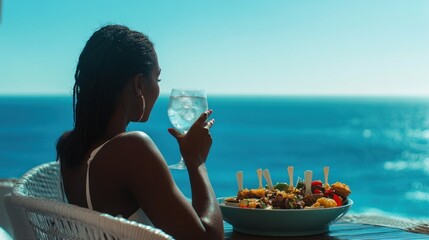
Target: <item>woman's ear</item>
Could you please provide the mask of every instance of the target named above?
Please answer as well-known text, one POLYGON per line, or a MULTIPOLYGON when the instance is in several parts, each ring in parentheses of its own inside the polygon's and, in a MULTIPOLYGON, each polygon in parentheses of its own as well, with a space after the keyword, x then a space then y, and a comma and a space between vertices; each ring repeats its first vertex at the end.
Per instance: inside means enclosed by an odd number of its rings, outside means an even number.
POLYGON ((133 88, 136 95, 142 95, 143 93, 143 86, 144 78, 142 73, 136 74, 133 80, 133 88))

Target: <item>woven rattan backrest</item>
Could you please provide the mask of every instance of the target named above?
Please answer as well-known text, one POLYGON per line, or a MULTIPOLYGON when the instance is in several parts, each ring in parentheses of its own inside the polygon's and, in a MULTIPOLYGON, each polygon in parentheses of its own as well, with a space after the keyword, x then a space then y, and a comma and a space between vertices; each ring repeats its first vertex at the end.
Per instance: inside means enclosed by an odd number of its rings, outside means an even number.
POLYGON ((32 169, 23 176, 20 180, 20 185, 25 187, 21 188, 22 193, 27 196, 56 200, 60 200, 58 184, 59 182, 59 164, 56 162, 52 162, 50 163, 44 164, 32 169))
POLYGON ((74 205, 59 201, 58 184, 58 163, 47 163, 33 169, 24 175, 13 188, 12 195, 13 202, 18 206, 24 208, 30 223, 38 239, 102 239, 142 239, 159 240, 171 239, 173 238, 158 229, 122 218, 104 214, 74 205))

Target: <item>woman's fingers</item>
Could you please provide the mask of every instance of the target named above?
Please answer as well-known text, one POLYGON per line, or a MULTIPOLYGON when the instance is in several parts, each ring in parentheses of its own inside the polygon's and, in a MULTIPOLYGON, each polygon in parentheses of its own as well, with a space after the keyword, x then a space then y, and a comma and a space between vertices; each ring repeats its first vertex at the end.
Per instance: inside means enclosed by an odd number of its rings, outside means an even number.
POLYGON ((194 124, 195 126, 195 124, 199 124, 201 125, 205 123, 205 122, 211 114, 214 111, 210 109, 211 110, 208 110, 201 114, 201 115, 194 124))
POLYGON ((182 134, 174 128, 167 129, 173 137, 175 137, 178 142, 180 147, 181 153, 188 167, 195 166, 205 162, 210 149, 212 143, 212 139, 210 133, 210 129, 214 123, 214 119, 208 120, 209 117, 213 111, 211 110, 206 111, 199 117, 186 134, 182 134))
POLYGON ((204 128, 209 129, 214 125, 215 120, 213 119, 209 120, 211 121, 206 122, 205 126, 204 127, 204 128))
POLYGON ((177 139, 181 134, 179 131, 173 128, 169 128, 168 130, 171 135, 177 139))
POLYGON ((205 111, 197 120, 193 125, 193 127, 202 127, 208 130, 212 127, 214 123, 214 119, 212 119, 209 121, 207 121, 208 117, 212 114, 213 110, 210 109, 210 110, 205 111))

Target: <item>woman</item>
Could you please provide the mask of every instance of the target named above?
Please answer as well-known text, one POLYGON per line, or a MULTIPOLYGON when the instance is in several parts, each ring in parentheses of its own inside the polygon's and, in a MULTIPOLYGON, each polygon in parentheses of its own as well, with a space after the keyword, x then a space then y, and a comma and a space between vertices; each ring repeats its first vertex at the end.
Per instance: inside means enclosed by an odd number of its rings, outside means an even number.
POLYGON ((75 83, 73 91, 74 121, 74 129, 62 135, 57 144, 57 152, 60 163, 65 201, 102 212, 131 219, 140 218, 141 222, 160 228, 177 239, 223 239, 223 221, 218 204, 206 170, 205 163, 212 141, 209 131, 215 120, 208 120, 211 110, 202 114, 185 136, 174 129, 168 129, 172 136, 176 138, 188 169, 192 192, 192 204, 183 196, 174 181, 163 157, 149 136, 142 132, 125 132, 129 122, 146 122, 159 95, 158 79, 161 72, 153 45, 147 37, 143 34, 118 25, 108 25, 95 32, 87 42, 80 56, 75 75, 75 83))

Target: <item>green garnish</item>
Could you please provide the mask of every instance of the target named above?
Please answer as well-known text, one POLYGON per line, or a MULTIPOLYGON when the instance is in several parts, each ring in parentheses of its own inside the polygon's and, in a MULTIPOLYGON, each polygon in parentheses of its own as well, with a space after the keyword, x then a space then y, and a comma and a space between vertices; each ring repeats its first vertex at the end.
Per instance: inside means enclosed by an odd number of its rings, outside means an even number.
POLYGON ((274 188, 279 190, 282 191, 286 191, 289 187, 290 186, 286 183, 277 183, 274 187, 274 188))

